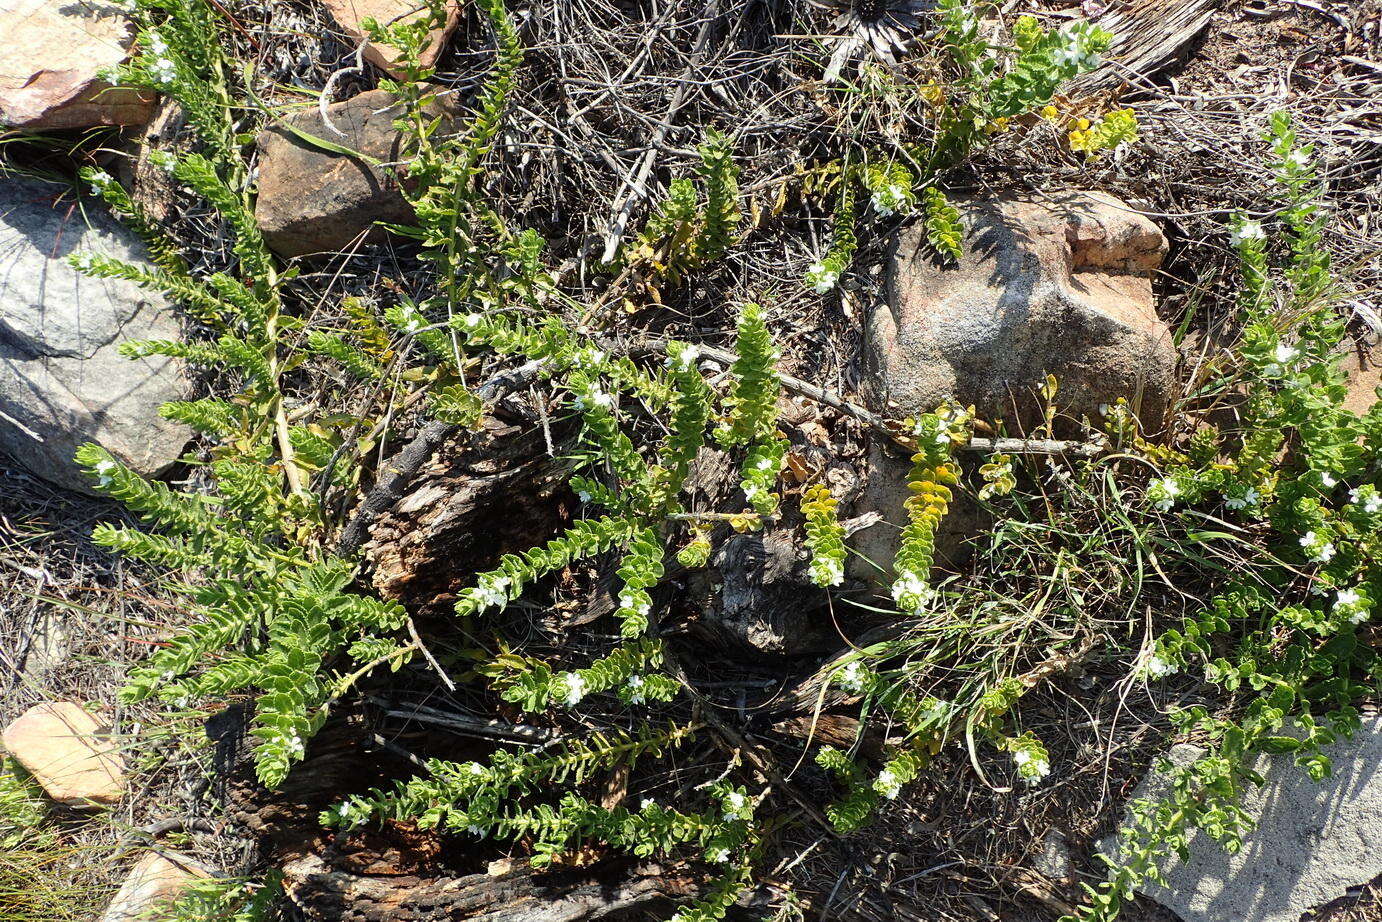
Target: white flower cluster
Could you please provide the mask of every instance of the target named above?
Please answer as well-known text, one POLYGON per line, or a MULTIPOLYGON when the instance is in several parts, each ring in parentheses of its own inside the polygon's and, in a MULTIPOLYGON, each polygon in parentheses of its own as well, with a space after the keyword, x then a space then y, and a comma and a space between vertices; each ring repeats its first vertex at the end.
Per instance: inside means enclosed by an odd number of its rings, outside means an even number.
POLYGON ((94 471, 98 477, 98 487, 104 488, 110 485, 114 481, 110 473, 115 470, 117 466, 114 461, 108 459, 104 459, 94 466, 94 471))
POLYGON ((861 663, 854 660, 834 675, 835 680, 841 689, 851 694, 861 694, 865 689, 866 673, 861 663))
POLYGON ((1182 491, 1180 486, 1174 477, 1168 476, 1155 481, 1149 485, 1146 496, 1160 512, 1168 512, 1175 504, 1182 491))
POLYGON ((350 798, 340 804, 333 811, 338 823, 346 829, 352 829, 362 825, 370 819, 372 811, 368 804, 358 798, 350 798))
POLYGON ((838 586, 844 581, 844 568, 842 563, 834 558, 822 557, 813 560, 811 565, 815 584, 822 586, 838 586))
POLYGON ((817 261, 808 269, 806 281, 817 294, 824 294, 834 289, 839 280, 839 272, 828 268, 823 264, 817 261))
POLYGON ((157 167, 165 173, 171 175, 175 172, 177 161, 176 157, 167 151, 155 149, 150 151, 150 161, 157 167))
POLYGON ((643 704, 646 700, 644 689, 645 682, 642 676, 636 675, 631 675, 625 684, 628 691, 628 700, 630 704, 643 704))
POLYGON ((651 603, 644 591, 624 589, 619 596, 619 602, 620 608, 640 617, 645 617, 650 614, 651 603))
POLYGON ((105 190, 113 184, 114 180, 110 174, 101 170, 95 170, 90 175, 90 183, 99 190, 105 190))
POLYGON ((575 398, 574 403, 577 409, 584 410, 590 407, 598 407, 608 409, 613 406, 613 397, 597 385, 593 385, 586 393, 575 398))
POLYGON ((1361 508, 1365 514, 1375 514, 1382 510, 1382 494, 1374 487, 1370 485, 1350 489, 1350 501, 1361 508))
POLYGON ((1225 505, 1231 509, 1238 510, 1258 505, 1261 496, 1254 487, 1248 487, 1240 491, 1236 491, 1226 496, 1225 505))
POLYGON ((699 360, 701 353, 699 348, 694 345, 686 345, 674 355, 669 355, 666 361, 667 367, 679 367, 683 369, 689 369, 699 360))
POLYGON ((1278 343, 1273 352, 1273 361, 1263 366, 1263 374, 1268 377, 1276 378, 1284 376, 1291 368, 1299 356, 1299 350, 1284 343, 1278 343))
POLYGON ((177 75, 177 69, 175 63, 167 55, 169 48, 165 40, 157 32, 151 31, 147 34, 150 54, 154 57, 148 69, 154 80, 165 85, 173 83, 177 75))
POLYGON ((83 252, 71 257, 70 264, 79 271, 84 272, 89 272, 94 267, 95 263, 94 257, 91 253, 83 252))
POLYGON ((935 594, 926 581, 913 572, 902 572, 891 586, 891 596, 901 610, 914 614, 918 613, 928 604, 935 594))
POLYGON ((1050 772, 1049 760, 1045 753, 1031 747, 1022 747, 1013 752, 1013 760, 1017 768, 1019 776, 1029 783, 1034 784, 1048 776, 1050 772))
POLYGON ((896 799, 902 788, 902 781, 890 770, 884 769, 874 781, 873 788, 878 794, 890 800, 896 799))
POLYGON ((562 678, 562 684, 564 688, 563 703, 568 707, 574 707, 582 701, 586 692, 586 683, 582 676, 575 672, 566 672, 562 678))
POLYGON ((1369 618, 1371 605, 1365 597, 1355 589, 1346 588, 1338 590, 1333 608, 1334 611, 1347 616, 1351 624, 1361 624, 1369 618))
POLYGON ((722 805, 724 819, 728 821, 744 818, 746 809, 748 805, 748 800, 745 795, 737 791, 730 791, 724 796, 722 805))
POLYGON ((1153 654, 1146 661, 1143 668, 1143 672, 1148 678, 1155 679, 1163 678, 1177 672, 1178 668, 1175 664, 1163 658, 1159 655, 1153 654))
POLYGON ((871 196, 871 203, 874 209, 883 217, 888 217, 900 211, 905 211, 909 203, 908 198, 908 189, 895 183, 884 188, 873 192, 871 196))
POLYGON ((1299 539, 1299 543, 1311 561, 1318 563, 1328 563, 1336 555, 1336 549, 1333 543, 1311 530, 1299 539))
POLYGON ((482 578, 476 586, 466 591, 466 596, 473 601, 480 612, 491 607, 503 607, 509 602, 509 588, 512 582, 508 576, 490 575, 482 578))
POLYGON ((1266 236, 1263 226, 1258 222, 1244 219, 1231 233, 1230 237, 1233 244, 1238 247, 1249 241, 1264 240, 1266 236))
POLYGON ((1087 23, 1080 23, 1061 29, 1062 45, 1054 52, 1054 59, 1059 63, 1083 71, 1091 70, 1099 64, 1100 56, 1094 49, 1094 36, 1087 23))

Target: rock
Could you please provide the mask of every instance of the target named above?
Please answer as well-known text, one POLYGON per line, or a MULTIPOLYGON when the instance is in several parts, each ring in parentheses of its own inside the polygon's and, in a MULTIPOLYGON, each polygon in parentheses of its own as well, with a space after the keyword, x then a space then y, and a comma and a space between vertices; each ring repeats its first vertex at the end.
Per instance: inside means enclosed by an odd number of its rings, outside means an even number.
MULTIPOLYGON (((259 136, 259 178, 255 217, 270 247, 288 257, 345 250, 363 236, 378 240, 385 232, 375 222, 408 223, 414 218, 392 171, 373 167, 363 160, 314 147, 279 124, 259 136)), ((283 120, 295 128, 388 164, 400 160, 403 141, 392 124, 400 111, 389 94, 376 89, 328 107, 330 122, 346 136, 339 136, 324 124, 316 107, 289 115, 283 120)), ((436 113, 445 116, 452 111, 437 105, 436 113)))
POLYGON ((159 356, 132 362, 116 351, 120 342, 133 339, 178 339, 180 328, 165 299, 120 279, 91 279, 73 270, 64 259, 71 253, 93 251, 135 262, 142 261, 142 245, 95 201, 54 203, 59 186, 11 177, 0 186, 0 447, 37 475, 66 487, 91 493, 91 482, 72 459, 78 445, 94 440, 142 474, 155 475, 176 460, 189 438, 189 430, 160 418, 159 406, 182 395, 180 364, 159 356))
POLYGON ((1340 366, 1348 375, 1348 392, 1342 407, 1362 416, 1366 414, 1379 401, 1378 390, 1382 385, 1382 342, 1355 341, 1340 366))
POLYGON ((195 881, 211 876, 207 869, 185 857, 171 853, 150 853, 143 856, 131 870, 102 916, 100 922, 133 922, 160 917, 158 912, 177 899, 195 881))
MULTIPOLYGON (((1192 838, 1189 859, 1165 868, 1169 888, 1148 885, 1143 892, 1188 922, 1297 922, 1304 913, 1340 897, 1382 875, 1382 717, 1367 718, 1353 740, 1341 740, 1328 750, 1333 763, 1333 776, 1319 783, 1311 781, 1289 756, 1260 756, 1253 767, 1267 780, 1263 787, 1250 789, 1243 804, 1259 825, 1245 837, 1243 849, 1232 857, 1201 833, 1192 838)), ((1132 799, 1153 798, 1166 789, 1166 778, 1154 770, 1139 786, 1132 799)), ((1184 765, 1198 757, 1202 751, 1193 746, 1176 746, 1169 755, 1172 762, 1184 765)), ((1118 848, 1112 836, 1100 844, 1100 851, 1111 856, 1118 848)))
POLYGON ((1060 380, 1058 400, 1062 412, 1076 419, 1121 396, 1128 398, 1149 428, 1158 429, 1174 384, 1175 349, 1169 329, 1157 316, 1149 279, 1166 254, 1167 242, 1155 224, 1113 198, 1097 193, 1071 193, 1052 201, 1015 199, 957 202, 966 229, 964 254, 955 266, 938 265, 920 222, 904 230, 889 254, 886 302, 873 307, 865 333, 865 357, 873 376, 868 388, 875 411, 903 417, 927 411, 945 401, 975 406, 981 419, 1002 418, 1028 428, 1041 417, 1035 393, 1049 372, 1060 380))
POLYGON ((124 792, 123 761, 115 743, 104 735, 101 723, 77 704, 69 702, 46 702, 34 706, 6 727, 0 738, 11 757, 30 773, 52 799, 67 806, 83 807, 115 804, 124 792))
POLYGON ((53 0, 0 0, 0 106, 0 127, 29 130, 77 129, 103 125, 142 125, 150 115, 153 97, 130 88, 114 87, 99 78, 100 71, 123 63, 136 34, 131 23, 116 3, 104 0, 76 3, 53 0))
MULTIPOLYGON (((366 19, 372 18, 382 25, 414 20, 424 15, 424 5, 413 0, 325 0, 325 7, 353 44, 357 45, 367 39, 362 24, 366 19)), ((446 20, 441 28, 432 30, 421 56, 421 62, 428 67, 435 63, 459 21, 460 5, 456 0, 449 0, 446 7, 446 20)), ((363 53, 366 60, 396 77, 401 77, 402 73, 395 65, 400 53, 391 46, 371 43, 366 44, 363 53)))

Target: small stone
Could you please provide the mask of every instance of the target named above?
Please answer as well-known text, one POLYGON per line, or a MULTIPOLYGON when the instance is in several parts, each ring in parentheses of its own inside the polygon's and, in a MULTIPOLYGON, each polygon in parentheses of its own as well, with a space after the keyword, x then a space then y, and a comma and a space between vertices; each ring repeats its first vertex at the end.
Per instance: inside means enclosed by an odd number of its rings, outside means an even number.
MULTIPOLYGON (((258 194, 255 216, 268 245, 287 257, 341 251, 363 239, 376 240, 385 234, 376 222, 407 224, 413 220, 413 211, 402 194, 394 168, 375 168, 364 160, 315 147, 280 124, 260 135, 258 194)), ((328 118, 343 137, 324 124, 316 107, 291 114, 283 120, 287 125, 387 164, 402 160, 403 142, 393 123, 401 111, 390 94, 376 89, 328 107, 328 118)), ((436 103, 435 114, 448 116, 451 110, 436 103)))
POLYGON ((86 0, 80 3, 51 0, 0 0, 0 101, 0 127, 33 131, 87 128, 104 125, 141 125, 149 118, 153 97, 131 88, 113 87, 98 76, 103 70, 124 63, 135 35, 131 22, 117 4, 108 0, 86 0))
POLYGON ((118 353, 121 342, 140 339, 180 339, 180 325, 167 299, 125 280, 84 276, 65 261, 70 254, 97 253, 136 264, 146 263, 142 244, 95 199, 70 197, 70 187, 10 176, 0 183, 0 449, 42 478, 77 491, 94 493, 94 483, 74 461, 74 451, 84 442, 96 442, 141 474, 157 475, 177 460, 190 437, 189 429, 159 416, 161 404, 183 397, 181 364, 158 355, 133 361, 118 353))
MULTIPOLYGON (((425 15, 424 5, 414 0, 324 0, 325 7, 354 45, 367 39, 362 23, 371 17, 381 25, 413 21, 425 15)), ((431 30, 420 58, 422 65, 433 66, 459 22, 460 4, 454 0, 449 0, 446 6, 446 19, 441 28, 431 30)), ((364 49, 364 58, 397 78, 404 76, 396 64, 400 51, 390 46, 369 42, 364 49)))
MULTIPOLYGON (((1333 763, 1333 776, 1320 782, 1311 781, 1288 755, 1258 756, 1252 767, 1266 779, 1262 788, 1249 787, 1242 804, 1257 826, 1245 835, 1242 851, 1231 856, 1202 832, 1192 835, 1189 860, 1170 862, 1164 869, 1169 887, 1145 886, 1143 892, 1188 922, 1297 922, 1304 913, 1334 900, 1382 875, 1382 717, 1367 718, 1352 740, 1341 740, 1325 750, 1333 763)), ((1134 792, 1132 800, 1157 798, 1167 790, 1168 779, 1153 770, 1134 792)), ((1175 746, 1167 756, 1173 764, 1185 766, 1203 754, 1196 746, 1175 746)), ((1111 857, 1118 851, 1116 837, 1102 841, 1098 850, 1111 857)))
POLYGON ((134 922, 158 917, 158 910, 164 910, 196 881, 212 876, 203 866, 180 855, 149 853, 142 857, 130 872, 102 916, 100 922, 134 922))
POLYGON ((70 807, 87 807, 115 804, 124 792, 123 760, 114 741, 104 735, 102 724, 79 705, 69 702, 46 702, 31 708, 5 728, 2 738, 6 750, 42 787, 53 800, 70 807))

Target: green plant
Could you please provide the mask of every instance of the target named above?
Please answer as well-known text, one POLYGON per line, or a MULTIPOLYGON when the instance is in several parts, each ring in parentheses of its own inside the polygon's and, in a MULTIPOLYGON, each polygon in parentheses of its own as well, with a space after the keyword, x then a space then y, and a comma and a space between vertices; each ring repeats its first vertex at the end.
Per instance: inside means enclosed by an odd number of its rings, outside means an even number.
POLYGON ((1288 753, 1314 779, 1331 770, 1322 747, 1359 725, 1355 701, 1382 678, 1376 653, 1360 634, 1382 589, 1382 503, 1375 480, 1382 453, 1382 402, 1361 416, 1345 408, 1339 349, 1345 326, 1329 300, 1329 260, 1319 247, 1321 214, 1315 202, 1318 183, 1310 147, 1298 147, 1288 117, 1277 115, 1269 134, 1283 205, 1280 214, 1289 257, 1278 290, 1273 279, 1264 226, 1240 217, 1232 230, 1243 273, 1241 362, 1232 379, 1245 393, 1240 425, 1224 432, 1204 425, 1190 436, 1188 450, 1145 491, 1148 504, 1193 530, 1212 515, 1236 521, 1253 538, 1204 608, 1163 633, 1142 668, 1152 679, 1194 666, 1235 704, 1225 716, 1198 705, 1173 714, 1179 730, 1205 740, 1205 753, 1183 765, 1163 764, 1171 790, 1163 800, 1136 802, 1121 837, 1122 855, 1078 918, 1110 921, 1132 890, 1147 880, 1160 881, 1160 861, 1183 851, 1196 828, 1233 853, 1252 824, 1238 804, 1247 786, 1262 781, 1251 766, 1260 753, 1288 753))

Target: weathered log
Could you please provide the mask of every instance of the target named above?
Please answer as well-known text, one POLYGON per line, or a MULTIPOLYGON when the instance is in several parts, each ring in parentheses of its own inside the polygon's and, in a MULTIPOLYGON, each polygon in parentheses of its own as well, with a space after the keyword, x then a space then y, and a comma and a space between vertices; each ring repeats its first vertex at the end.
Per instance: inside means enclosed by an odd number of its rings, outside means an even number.
POLYGON ((1114 0, 1103 13, 1093 18, 1092 22, 1113 33, 1114 40, 1103 65, 1067 85, 1061 92, 1073 97, 1107 91, 1125 84, 1141 89, 1146 80, 1176 62, 1209 24, 1214 14, 1225 5, 1225 0, 1114 0))
POLYGON ((371 565, 373 586, 385 597, 424 609, 442 606, 467 584, 474 572, 491 567, 502 553, 525 550, 556 535, 568 511, 558 499, 573 469, 559 450, 549 455, 542 426, 512 426, 490 417, 481 432, 457 434, 443 443, 432 458, 415 473, 407 487, 377 519, 362 552, 371 565))
POLYGON ((288 862, 283 868, 285 890, 291 902, 307 919, 325 922, 442 922, 446 920, 469 920, 473 922, 586 922, 697 895, 699 877, 687 869, 650 863, 629 867, 606 867, 538 874, 526 862, 496 867, 491 872, 461 876, 363 875, 334 869, 321 857, 311 855, 288 862))

